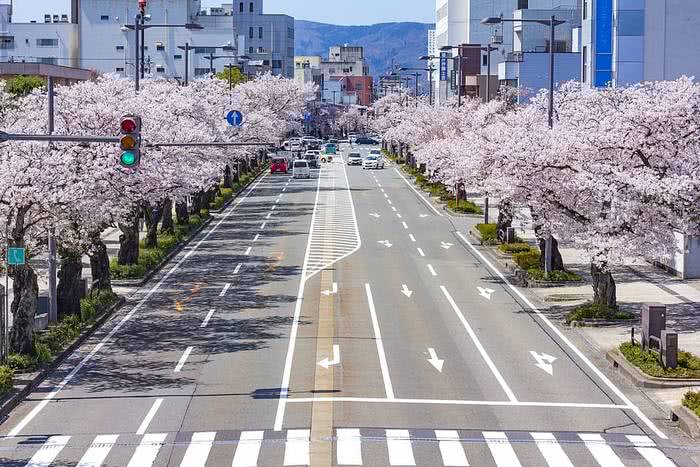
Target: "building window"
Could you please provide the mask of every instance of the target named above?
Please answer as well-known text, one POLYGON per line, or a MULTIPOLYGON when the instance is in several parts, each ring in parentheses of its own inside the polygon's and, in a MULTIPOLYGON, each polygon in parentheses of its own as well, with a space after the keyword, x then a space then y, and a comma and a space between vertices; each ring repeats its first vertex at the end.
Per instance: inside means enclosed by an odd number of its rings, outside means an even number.
POLYGON ((157 66, 156 68, 156 72, 160 73, 164 73, 165 71, 165 67, 163 66, 157 66))
POLYGON ((249 27, 249 38, 254 38, 254 27, 250 26, 252 27, 249 27))
POLYGON ((57 65, 57 58, 53 57, 42 57, 38 59, 38 61, 39 63, 44 64, 57 65))
POLYGON ((263 39, 263 27, 259 27, 258 34, 259 39, 263 39))
POLYGON ((182 59, 182 55, 180 54, 175 54, 174 57, 175 60, 179 60, 182 59))
POLYGON ((288 28, 288 33, 287 37, 290 39, 294 39, 294 28, 288 28))
POLYGON ((254 54, 254 47, 252 46, 249 47, 249 52, 250 54, 254 54))
POLYGON ((583 20, 586 20, 588 17, 588 0, 583 0, 582 9, 583 16, 583 20))
POLYGON ((158 43, 157 45, 156 43, 156 50, 159 51, 164 51, 165 49, 164 45, 162 43, 158 43))
POLYGON ((57 47, 58 45, 58 40, 57 38, 55 39, 37 39, 36 42, 38 47, 57 47))
POLYGON ((254 4, 255 3, 251 2, 249 4, 249 12, 252 13, 254 12, 254 4))
POLYGON ((0 49, 14 49, 15 47, 15 41, 14 36, 0 36, 0 49))
POLYGON ((200 76, 207 75, 210 73, 210 69, 208 68, 195 68, 194 72, 195 76, 200 76))
POLYGON ((122 51, 126 48, 122 45, 117 45, 116 48, 117 51, 122 51))
POLYGON ((265 51, 264 47, 258 47, 258 53, 260 54, 265 53, 265 51))
POLYGON ((357 83, 356 85, 355 83, 354 89, 357 91, 359 91, 363 89, 362 83, 357 83))
POLYGON ((487 66, 488 64, 488 57, 489 56, 485 55, 483 56, 482 57, 482 66, 487 66))
POLYGON ((100 21, 107 21, 109 20, 109 16, 107 15, 101 15, 100 19, 102 20, 100 21))
POLYGON ((529 0, 518 0, 517 7, 518 10, 528 9, 529 5, 528 6, 529 0))
POLYGON ((273 68, 277 69, 282 68, 282 61, 280 60, 272 60, 272 68, 273 68))
POLYGON ((239 8, 239 12, 242 13, 244 12, 244 3, 242 2, 240 2, 239 8))
POLYGON ((118 73, 122 73, 124 72, 124 68, 122 67, 116 67, 115 71, 118 73))

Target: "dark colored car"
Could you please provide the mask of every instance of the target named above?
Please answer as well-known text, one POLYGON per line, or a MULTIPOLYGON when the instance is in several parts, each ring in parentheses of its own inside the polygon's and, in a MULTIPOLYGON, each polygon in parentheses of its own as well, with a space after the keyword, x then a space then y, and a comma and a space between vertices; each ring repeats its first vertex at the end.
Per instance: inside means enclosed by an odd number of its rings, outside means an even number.
POLYGON ((375 145, 380 143, 376 140, 368 137, 360 137, 356 139, 355 143, 359 145, 375 145))
POLYGON ((278 173, 288 173, 288 169, 287 160, 283 158, 273 158, 270 167, 271 174, 278 173))

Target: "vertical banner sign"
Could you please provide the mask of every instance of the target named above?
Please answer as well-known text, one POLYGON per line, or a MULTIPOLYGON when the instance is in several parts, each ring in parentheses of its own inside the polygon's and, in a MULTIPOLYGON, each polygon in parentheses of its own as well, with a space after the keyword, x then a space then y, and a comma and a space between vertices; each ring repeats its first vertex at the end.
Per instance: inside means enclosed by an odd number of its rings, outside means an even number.
POLYGON ((450 70, 450 86, 452 90, 455 90, 457 87, 456 83, 457 79, 456 80, 457 70, 452 69, 454 70, 450 70))
POLYGON ((449 54, 446 52, 441 52, 440 55, 440 80, 443 81, 447 81, 448 79, 448 60, 449 54))

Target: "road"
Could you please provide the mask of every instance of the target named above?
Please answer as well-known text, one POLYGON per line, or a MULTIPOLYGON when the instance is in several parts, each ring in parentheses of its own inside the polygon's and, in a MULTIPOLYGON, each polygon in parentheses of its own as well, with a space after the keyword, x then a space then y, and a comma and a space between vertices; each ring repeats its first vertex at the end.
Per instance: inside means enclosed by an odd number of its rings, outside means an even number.
POLYGON ((0 464, 4 466, 271 466, 294 465, 551 466, 648 466, 693 465, 684 451, 670 443, 657 420, 659 413, 646 413, 581 351, 567 334, 549 321, 518 289, 510 285, 480 248, 470 244, 463 223, 432 207, 393 166, 374 171, 345 166, 339 158, 304 181, 281 175, 265 175, 219 217, 75 354, 8 416, 0 427, 0 464))

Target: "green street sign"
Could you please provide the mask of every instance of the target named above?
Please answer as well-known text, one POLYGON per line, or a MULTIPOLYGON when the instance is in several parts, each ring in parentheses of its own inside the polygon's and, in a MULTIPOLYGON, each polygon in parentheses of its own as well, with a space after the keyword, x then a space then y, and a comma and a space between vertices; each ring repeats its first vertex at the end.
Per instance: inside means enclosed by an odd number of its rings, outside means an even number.
POLYGON ((10 265, 24 265, 26 261, 26 249, 24 248, 12 247, 8 249, 7 262, 10 265))

